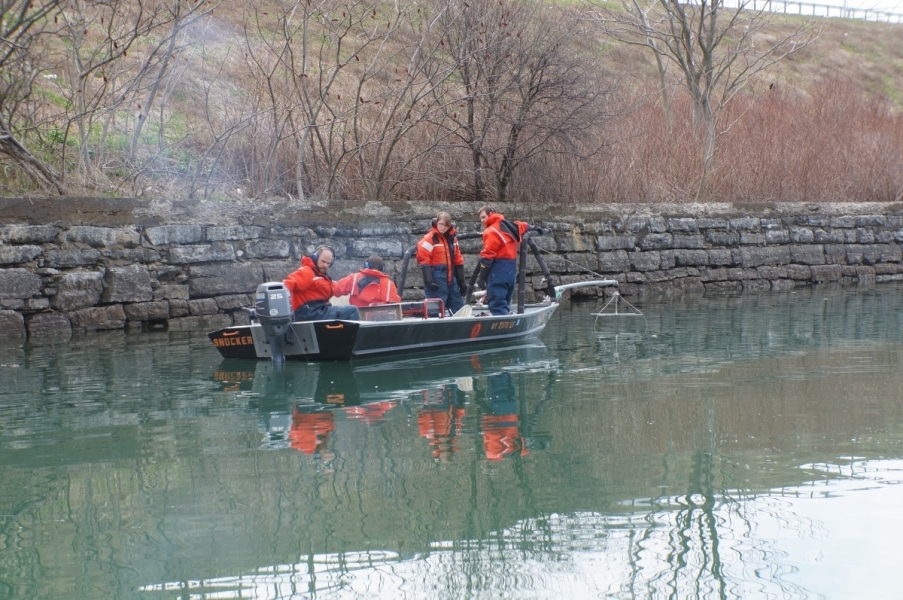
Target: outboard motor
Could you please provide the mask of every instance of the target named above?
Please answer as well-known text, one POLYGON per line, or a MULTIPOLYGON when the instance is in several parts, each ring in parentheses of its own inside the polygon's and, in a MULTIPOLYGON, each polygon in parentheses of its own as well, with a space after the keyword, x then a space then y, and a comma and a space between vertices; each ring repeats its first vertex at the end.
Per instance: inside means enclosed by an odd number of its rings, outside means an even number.
POLYGON ((256 316, 263 329, 266 340, 270 347, 272 361, 276 364, 283 364, 285 360, 284 351, 285 338, 293 318, 291 307, 290 292, 282 282, 268 282, 258 286, 256 294, 256 316))

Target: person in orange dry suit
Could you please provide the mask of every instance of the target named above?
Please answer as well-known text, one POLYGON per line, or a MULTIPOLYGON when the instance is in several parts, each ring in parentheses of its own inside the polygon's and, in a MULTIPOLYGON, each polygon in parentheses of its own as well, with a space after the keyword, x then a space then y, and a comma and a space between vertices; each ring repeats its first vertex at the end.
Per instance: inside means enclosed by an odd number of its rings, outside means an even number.
POLYGON ((492 315, 507 315, 510 311, 510 305, 516 285, 516 266, 519 247, 525 233, 534 228, 525 222, 517 221, 512 222, 505 219, 504 215, 495 211, 491 206, 483 206, 479 212, 479 217, 484 229, 482 234, 483 248, 480 254, 480 264, 477 285, 485 289, 487 297, 486 301, 492 315))
POLYGON ((362 307, 401 302, 395 283, 384 272, 384 263, 381 257, 372 254, 364 264, 364 268, 335 282, 333 286, 333 295, 338 296, 350 295, 349 302, 353 306, 362 307))
POLYGON ((417 244, 416 260, 421 267, 424 283, 424 294, 426 298, 437 298, 442 300, 446 309, 453 314, 463 307, 466 294, 466 283, 464 271, 464 262, 458 245, 456 228, 448 212, 440 212, 431 224, 431 228, 417 244))
POLYGON ((518 407, 515 397, 515 388, 511 374, 506 372, 487 376, 487 398, 489 405, 489 412, 483 415, 481 422, 485 452, 488 460, 497 461, 513 455, 527 456, 528 452, 525 440, 520 431, 520 424, 517 412, 518 407))
POLYGON ((331 306, 329 300, 333 295, 333 282, 326 273, 334 261, 335 253, 330 246, 320 245, 310 257, 303 257, 300 268, 287 276, 283 283, 291 295, 291 305, 295 321, 306 321, 340 319, 355 320, 359 319, 359 313, 356 306, 331 306))
POLYGON ((441 462, 447 462, 458 449, 458 437, 461 431, 465 410, 460 403, 458 386, 454 384, 446 384, 435 390, 423 390, 423 408, 417 417, 419 434, 428 440, 432 449, 431 453, 434 459, 441 462))

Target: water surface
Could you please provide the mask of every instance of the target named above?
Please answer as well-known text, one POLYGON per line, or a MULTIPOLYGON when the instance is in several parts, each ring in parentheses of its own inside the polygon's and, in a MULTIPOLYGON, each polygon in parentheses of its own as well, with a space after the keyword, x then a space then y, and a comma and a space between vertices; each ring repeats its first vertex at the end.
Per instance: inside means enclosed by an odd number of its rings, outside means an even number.
POLYGON ((581 302, 558 310, 539 339, 513 347, 349 365, 290 363, 278 371, 265 361, 223 361, 202 333, 98 334, 55 346, 0 349, 0 598, 597 598, 896 597, 896 543, 903 535, 903 373, 903 286, 888 284, 872 288, 821 288, 785 294, 637 302, 643 317, 595 317, 602 305, 581 302))

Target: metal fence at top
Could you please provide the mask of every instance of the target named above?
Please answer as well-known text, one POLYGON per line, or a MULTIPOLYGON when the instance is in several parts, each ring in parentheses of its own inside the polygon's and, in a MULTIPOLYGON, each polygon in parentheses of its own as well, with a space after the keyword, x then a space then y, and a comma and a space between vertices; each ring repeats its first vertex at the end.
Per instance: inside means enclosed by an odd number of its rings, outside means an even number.
MULTIPOLYGON (((750 10, 782 13, 791 15, 812 16, 831 18, 855 19, 899 24, 903 24, 903 2, 890 9, 853 7, 845 0, 840 3, 820 2, 811 2, 800 0, 722 0, 725 7, 735 7, 739 6, 750 10)), ((698 3, 698 0, 689 0, 688 3, 698 3)))

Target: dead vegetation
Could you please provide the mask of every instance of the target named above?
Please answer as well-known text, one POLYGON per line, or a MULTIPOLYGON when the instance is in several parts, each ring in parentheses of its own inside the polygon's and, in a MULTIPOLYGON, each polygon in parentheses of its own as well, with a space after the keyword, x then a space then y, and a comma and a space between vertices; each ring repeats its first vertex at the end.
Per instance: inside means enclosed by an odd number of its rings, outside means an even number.
POLYGON ((598 7, 488 0, 411 2, 262 0, 254 2, 135 0, 119 3, 30 3, 42 10, 24 32, 9 25, 22 1, 5 2, 0 92, 0 194, 46 193, 214 198, 240 197, 309 199, 496 200, 548 204, 664 202, 852 202, 901 200, 903 183, 903 26, 832 19, 810 22, 784 16, 737 14, 727 37, 735 47, 793 44, 780 60, 753 73, 718 104, 716 118, 701 119, 699 92, 684 86, 678 73, 663 73, 646 47, 627 44, 596 17, 598 7))

